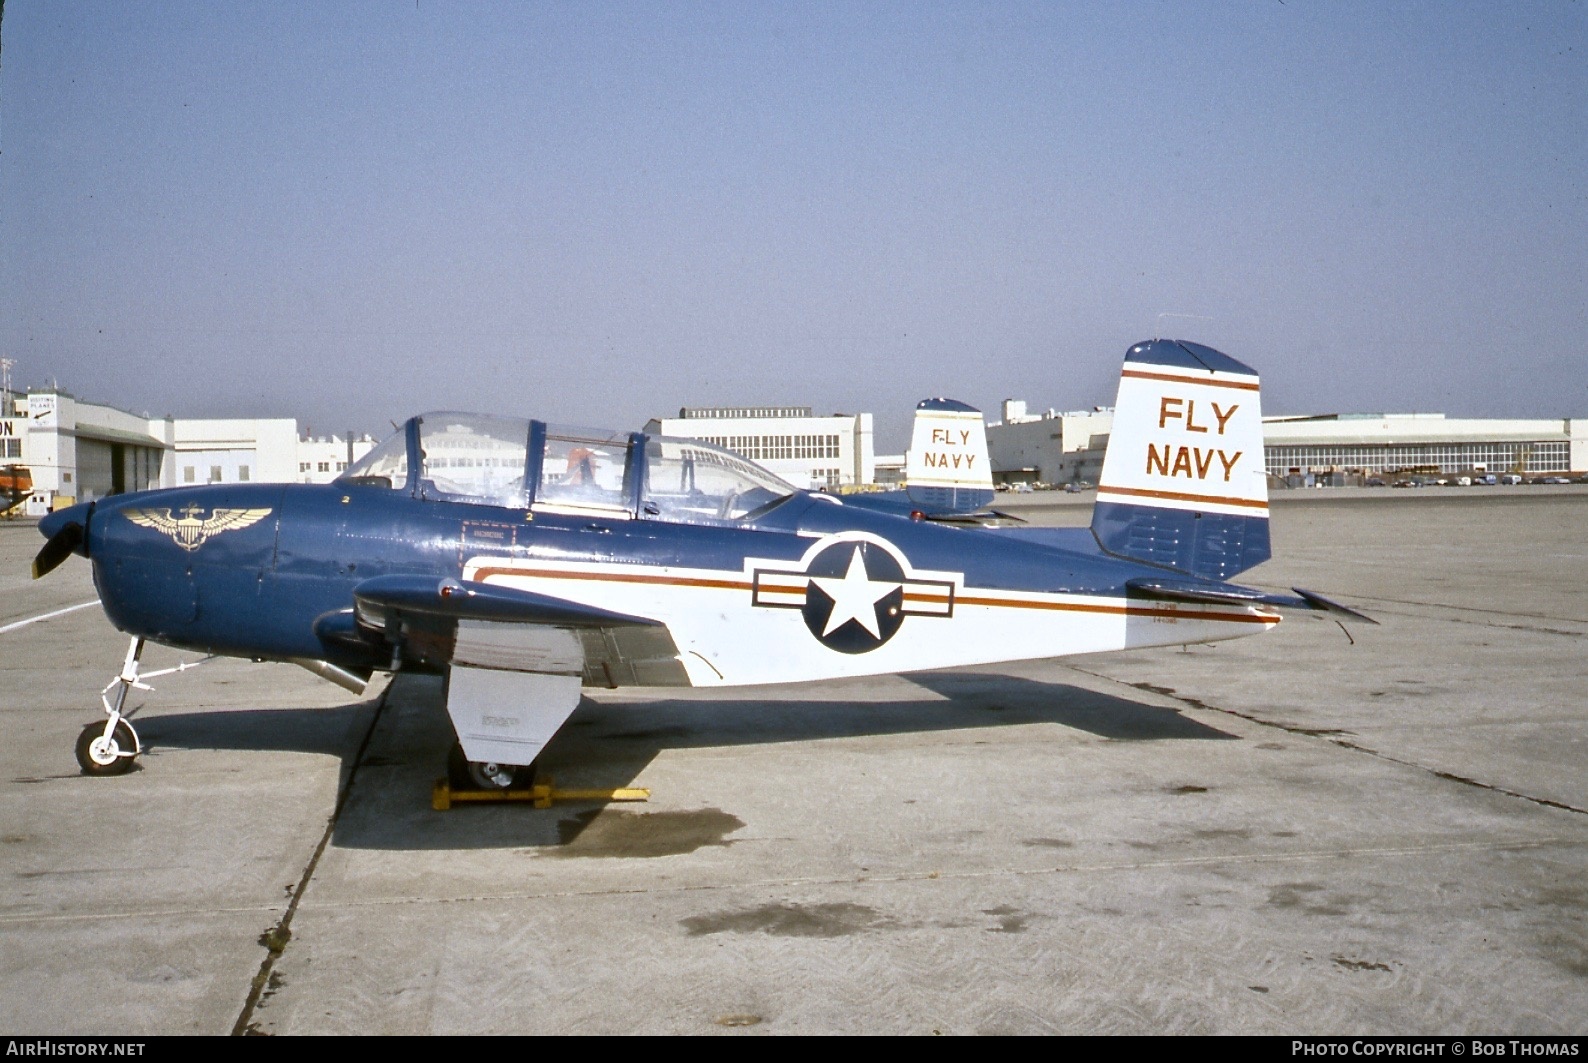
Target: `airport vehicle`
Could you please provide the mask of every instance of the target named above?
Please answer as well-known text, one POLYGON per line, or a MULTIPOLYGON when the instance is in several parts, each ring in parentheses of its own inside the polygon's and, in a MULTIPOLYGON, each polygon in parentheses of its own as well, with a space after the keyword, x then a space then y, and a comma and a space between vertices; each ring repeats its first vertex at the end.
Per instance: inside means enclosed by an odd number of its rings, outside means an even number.
POLYGON ((0 467, 0 512, 11 514, 19 511, 33 490, 33 482, 30 468, 15 463, 0 467))
POLYGON ((985 463, 965 460, 979 447, 980 414, 953 402, 917 411, 921 458, 937 482, 907 482, 908 510, 897 499, 800 491, 733 453, 694 440, 561 427, 513 417, 450 413, 417 415, 330 485, 211 484, 115 496, 61 510, 40 521, 48 540, 33 563, 37 579, 76 553, 89 559, 106 616, 131 639, 123 670, 101 694, 108 719, 84 727, 76 751, 86 774, 124 773, 141 747, 122 711, 146 640, 207 653, 297 663, 358 692, 374 671, 443 673, 446 708, 456 734, 450 770, 481 788, 523 786, 587 686, 729 686, 899 672, 1228 639, 1273 629, 1283 611, 1368 619, 1313 592, 1273 593, 1226 582, 1270 556, 1258 378, 1251 368, 1204 345, 1157 339, 1128 349, 1091 528, 993 527, 973 519, 993 494, 985 463))

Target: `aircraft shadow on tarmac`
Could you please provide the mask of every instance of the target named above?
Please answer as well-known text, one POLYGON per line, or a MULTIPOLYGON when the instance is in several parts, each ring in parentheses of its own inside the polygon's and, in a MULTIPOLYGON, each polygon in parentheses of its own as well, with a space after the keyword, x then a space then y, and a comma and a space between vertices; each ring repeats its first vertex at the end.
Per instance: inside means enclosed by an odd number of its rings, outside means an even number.
POLYGON ((286 751, 347 757, 358 746, 375 705, 371 701, 334 707, 247 709, 161 714, 157 709, 147 715, 139 713, 129 715, 147 752, 157 755, 161 747, 180 749, 223 749, 243 751, 286 751))
MULTIPOLYGON (((625 805, 578 801, 539 811, 527 802, 455 805, 445 813, 431 809, 431 788, 445 772, 445 754, 453 738, 437 678, 408 675, 395 680, 370 740, 353 768, 374 701, 335 708, 248 710, 157 716, 139 722, 149 747, 293 751, 341 756, 353 782, 332 836, 338 847, 399 850, 541 848, 563 855, 663 855, 697 846, 743 825, 717 809, 702 810, 698 822, 685 822, 691 813, 669 813, 665 824, 641 804, 625 805), (625 836, 638 847, 628 853, 583 837, 592 824, 642 818, 651 822, 625 836), (671 833, 695 839, 696 846, 657 850, 658 839, 671 833)), ((1178 711, 1073 686, 995 674, 948 672, 906 676, 933 697, 881 701, 845 699, 840 691, 825 699, 691 698, 683 695, 607 702, 586 698, 543 755, 544 770, 560 787, 613 788, 632 786, 661 751, 682 748, 714 748, 1052 723, 1117 741, 1230 740, 1236 736, 1192 720, 1178 711)))

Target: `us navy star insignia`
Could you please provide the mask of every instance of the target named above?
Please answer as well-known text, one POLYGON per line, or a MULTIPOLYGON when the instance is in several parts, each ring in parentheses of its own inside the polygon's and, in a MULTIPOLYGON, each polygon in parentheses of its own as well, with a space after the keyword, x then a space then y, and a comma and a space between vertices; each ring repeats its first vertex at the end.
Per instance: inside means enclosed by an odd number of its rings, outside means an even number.
POLYGON ((896 635, 906 616, 950 617, 960 574, 915 571, 899 548, 875 535, 849 533, 820 540, 796 565, 754 558, 746 563, 752 574, 752 606, 800 610, 811 634, 825 646, 839 652, 854 654, 874 651, 896 635))
POLYGON ((823 639, 846 622, 856 621, 879 641, 882 637, 875 606, 901 587, 901 583, 889 580, 873 581, 867 572, 860 545, 855 545, 844 578, 816 577, 810 581, 833 601, 832 607, 822 633, 823 639))
POLYGON ((203 508, 194 503, 182 508, 182 518, 173 517, 171 509, 131 508, 122 511, 131 522, 140 526, 154 529, 169 536, 176 545, 189 552, 195 551, 211 538, 224 532, 248 527, 262 520, 272 512, 272 508, 213 508, 208 518, 200 519, 195 515, 203 508))

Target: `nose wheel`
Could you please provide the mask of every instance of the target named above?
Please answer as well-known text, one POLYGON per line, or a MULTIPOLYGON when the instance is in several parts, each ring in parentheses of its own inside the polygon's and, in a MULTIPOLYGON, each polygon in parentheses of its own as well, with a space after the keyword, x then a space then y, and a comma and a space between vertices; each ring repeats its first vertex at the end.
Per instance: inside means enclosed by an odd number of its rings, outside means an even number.
POLYGON ((111 776, 124 774, 133 768, 134 759, 141 749, 133 728, 124 720, 116 719, 103 724, 91 723, 84 727, 77 740, 75 748, 76 759, 83 773, 92 776, 111 776))
POLYGON ((131 640, 122 670, 102 691, 101 701, 110 718, 103 723, 93 723, 86 726, 79 735, 75 748, 76 759, 83 773, 94 776, 120 775, 130 771, 141 747, 135 732, 122 715, 128 692, 131 688, 151 689, 139 681, 139 666, 145 641, 135 635, 131 640))

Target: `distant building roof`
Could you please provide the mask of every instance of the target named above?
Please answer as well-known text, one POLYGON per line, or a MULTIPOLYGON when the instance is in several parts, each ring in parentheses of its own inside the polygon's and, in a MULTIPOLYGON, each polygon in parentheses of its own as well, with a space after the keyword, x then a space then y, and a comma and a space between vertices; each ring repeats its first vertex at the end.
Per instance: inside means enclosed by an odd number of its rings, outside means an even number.
POLYGON ((679 410, 679 419, 738 419, 761 418, 807 418, 812 416, 812 408, 807 406, 758 406, 754 407, 686 407, 679 410))

